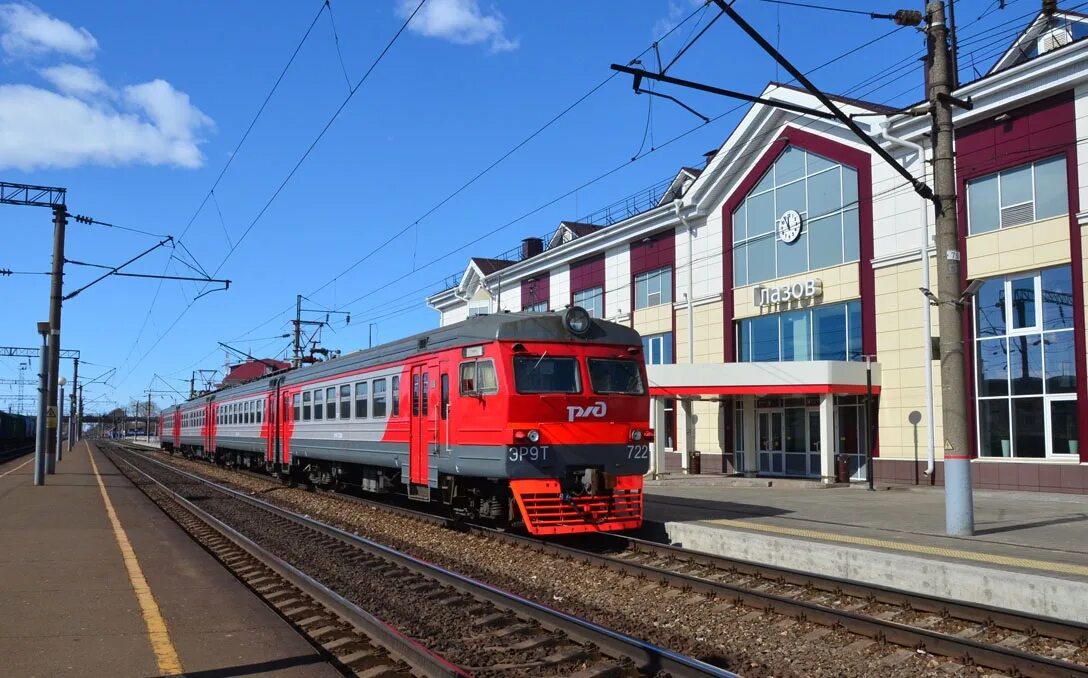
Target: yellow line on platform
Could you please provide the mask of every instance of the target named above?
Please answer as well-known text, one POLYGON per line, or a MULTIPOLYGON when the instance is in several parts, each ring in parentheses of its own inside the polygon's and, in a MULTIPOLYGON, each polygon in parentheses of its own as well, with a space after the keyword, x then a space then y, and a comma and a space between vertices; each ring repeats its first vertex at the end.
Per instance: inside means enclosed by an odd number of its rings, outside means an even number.
POLYGON ((145 578, 134 550, 131 545, 115 511, 91 451, 91 445, 86 447, 117 543, 121 551, 131 584, 138 600, 147 629, 151 646, 156 659, 160 675, 179 675, 183 673, 182 666, 157 603, 145 578))
POLYGON ((898 542, 894 541, 758 523, 734 519, 718 519, 705 522, 726 527, 733 527, 775 534, 871 547, 986 563, 1088 577, 1088 567, 1080 565, 1015 557, 918 544, 898 542))
POLYGON ((35 460, 32 458, 26 461, 21 464, 1 474, 0 475, 0 479, 22 468, 33 461, 35 460))

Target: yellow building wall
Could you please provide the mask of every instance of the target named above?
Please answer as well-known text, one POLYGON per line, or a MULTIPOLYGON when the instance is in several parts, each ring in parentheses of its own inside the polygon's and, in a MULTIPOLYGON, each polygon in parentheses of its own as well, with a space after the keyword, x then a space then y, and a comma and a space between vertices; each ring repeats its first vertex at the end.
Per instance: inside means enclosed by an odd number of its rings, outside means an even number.
POLYGON ((860 296, 859 277, 859 266, 856 262, 843 265, 810 271, 800 275, 787 277, 736 288, 732 292, 734 296, 734 311, 736 319, 780 312, 855 299, 860 296), (773 287, 802 282, 809 279, 818 279, 822 282, 823 295, 811 299, 793 300, 784 304, 759 306, 754 303, 754 288, 759 287, 773 287))
MULTIPOLYGON (((915 261, 876 269, 875 276, 877 360, 881 368, 881 390, 879 410, 879 454, 882 459, 914 459, 916 451, 920 462, 927 458, 926 445, 924 347, 923 323, 920 262, 915 261), (916 410, 922 417, 917 427, 909 423, 909 414, 916 410)), ((936 453, 938 459, 942 458, 940 363, 934 359, 929 367, 933 376, 934 392, 936 453)), ((937 336, 937 308, 929 306, 933 335, 937 336)), ((929 261, 931 280, 936 280, 935 258, 929 261)))
POLYGON ((634 311, 633 328, 641 334, 646 335, 655 334, 672 331, 672 304, 662 304, 634 311))
POLYGON ((991 277, 1065 264, 1070 261, 1069 216, 1055 218, 970 236, 966 240, 967 250, 966 255, 968 276, 974 278, 991 277))
MULTIPOLYGON (((693 306, 694 362, 701 363, 724 363, 724 334, 725 330, 724 305, 720 300, 709 304, 701 304, 693 306)), ((686 305, 681 305, 676 308, 675 340, 676 342, 675 363, 688 363, 688 326, 686 305)))
MULTIPOLYGON (((924 415, 917 427, 917 448, 919 461, 926 458, 925 394, 924 385, 919 261, 875 269, 877 350, 882 372, 880 415, 880 455, 882 459, 915 459, 915 427, 907 420, 913 410, 924 415)), ((966 257, 968 278, 988 278, 1066 264, 1070 259, 1068 217, 1064 216, 967 237, 966 257)), ((934 360, 931 365, 934 386, 936 459, 943 459, 940 360, 934 360)), ((937 309, 931 306, 932 335, 939 336, 937 309)), ((930 258, 931 283, 936 286, 936 259, 930 258)), ((973 350, 973 337, 964 337, 969 350, 973 350)), ((1088 234, 1082 234, 1082 241, 1088 248, 1088 234)), ((1088 295, 1088 281, 1084 289, 1088 295)))

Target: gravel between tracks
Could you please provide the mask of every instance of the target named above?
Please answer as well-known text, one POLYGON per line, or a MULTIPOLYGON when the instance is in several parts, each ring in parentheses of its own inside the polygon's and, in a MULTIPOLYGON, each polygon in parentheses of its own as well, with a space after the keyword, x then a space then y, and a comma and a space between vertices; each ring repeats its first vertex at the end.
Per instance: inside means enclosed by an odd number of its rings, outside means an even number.
POLYGON ((486 536, 466 535, 359 504, 331 494, 311 492, 204 464, 156 453, 155 458, 257 495, 270 501, 542 603, 673 650, 711 662, 747 676, 870 676, 878 673, 884 678, 927 676, 998 676, 989 670, 955 663, 945 658, 869 640, 843 631, 753 610, 659 584, 648 583, 607 570, 531 551, 486 536))

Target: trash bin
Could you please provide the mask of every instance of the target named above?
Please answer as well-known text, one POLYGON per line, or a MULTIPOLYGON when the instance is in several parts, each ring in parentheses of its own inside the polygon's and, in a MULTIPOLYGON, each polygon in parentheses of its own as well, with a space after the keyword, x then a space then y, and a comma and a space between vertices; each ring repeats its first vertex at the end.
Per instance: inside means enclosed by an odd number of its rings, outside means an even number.
POLYGON ((690 474, 701 474, 701 452, 696 450, 697 451, 692 451, 689 461, 689 467, 688 469, 690 474))
POLYGON ((844 454, 840 454, 835 457, 836 466, 835 467, 836 471, 835 478, 837 483, 849 483, 850 479, 849 462, 849 456, 844 454))

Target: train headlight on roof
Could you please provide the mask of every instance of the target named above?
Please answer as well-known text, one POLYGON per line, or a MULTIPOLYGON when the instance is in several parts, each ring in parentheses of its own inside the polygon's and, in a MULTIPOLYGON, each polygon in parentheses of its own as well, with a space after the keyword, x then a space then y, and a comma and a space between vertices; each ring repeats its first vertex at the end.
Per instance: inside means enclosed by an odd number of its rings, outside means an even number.
POLYGON ((583 308, 578 306, 573 306, 564 313, 563 321, 566 328, 573 334, 579 336, 583 336, 589 332, 592 324, 592 319, 588 312, 583 308))

